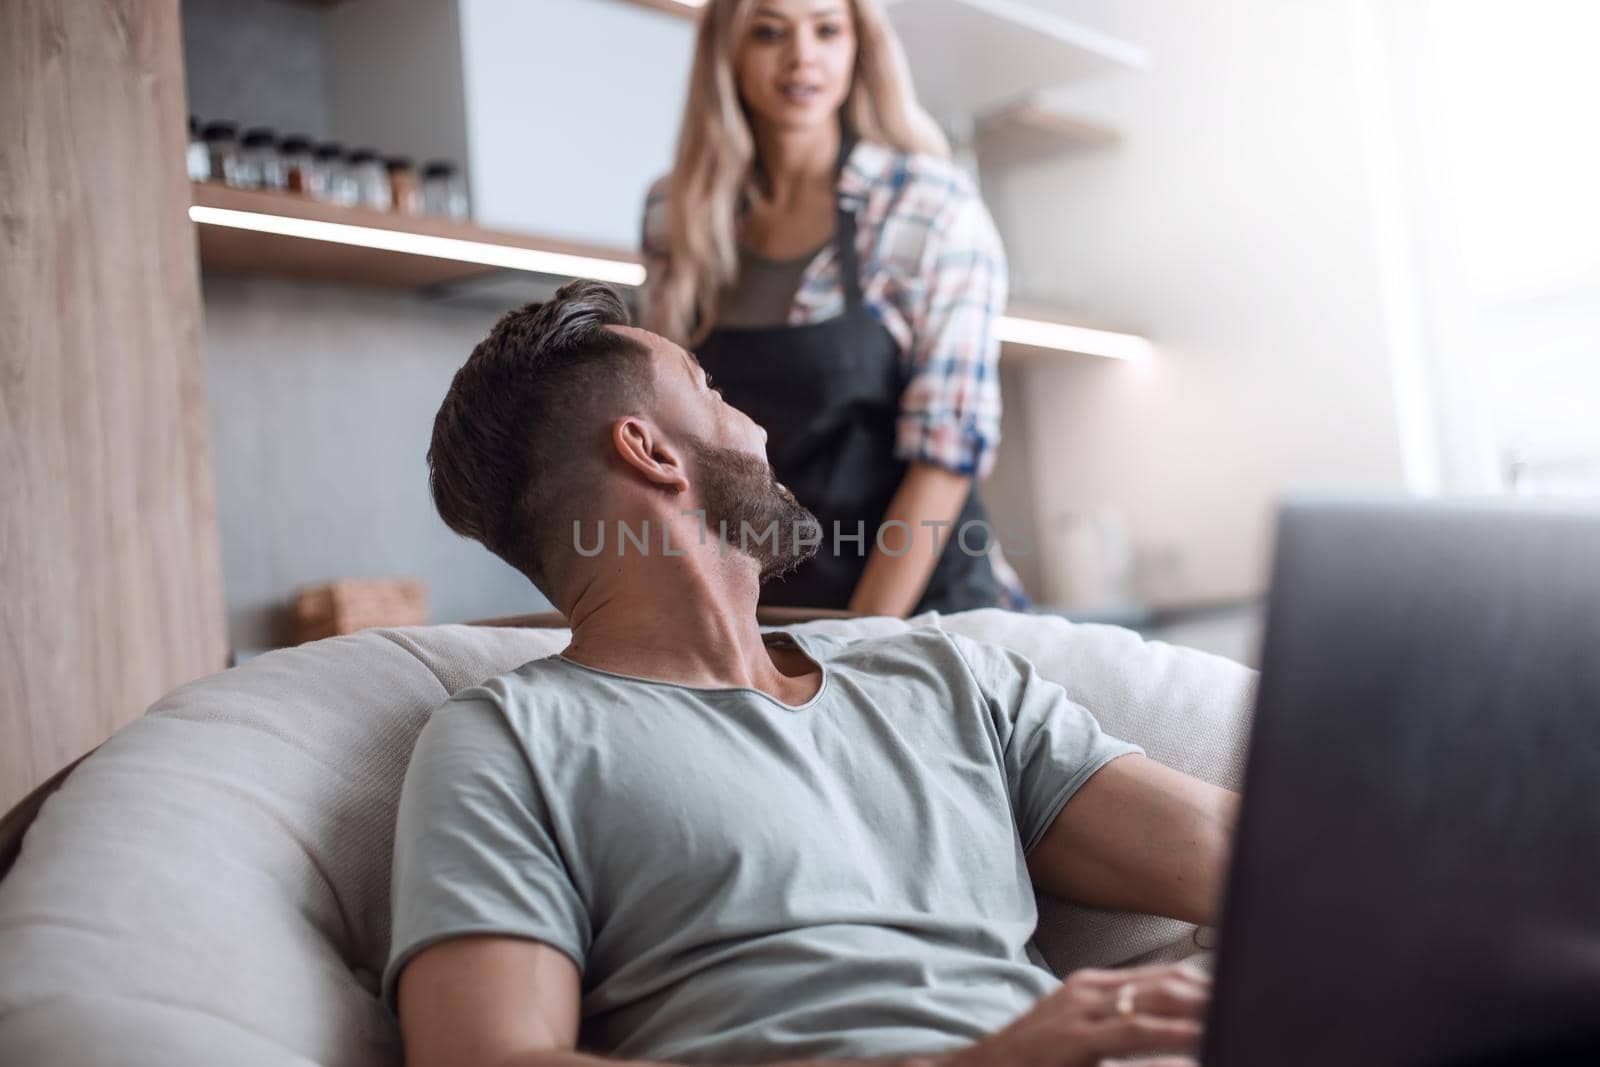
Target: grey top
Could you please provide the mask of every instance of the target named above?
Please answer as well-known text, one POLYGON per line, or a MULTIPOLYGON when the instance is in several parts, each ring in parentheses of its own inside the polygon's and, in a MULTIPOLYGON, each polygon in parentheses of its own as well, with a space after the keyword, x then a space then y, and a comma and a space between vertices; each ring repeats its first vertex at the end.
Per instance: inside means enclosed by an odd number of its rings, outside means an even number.
POLYGON ((742 246, 739 250, 738 281, 722 293, 717 316, 719 328, 762 328, 786 325, 796 293, 806 270, 821 248, 794 259, 770 259, 742 246))
POLYGON ((1105 735, 1091 715, 1012 652, 932 628, 848 643, 819 635, 768 634, 768 642, 792 642, 823 669, 821 688, 805 705, 788 706, 755 689, 692 687, 610 674, 556 656, 537 660, 456 695, 436 711, 419 738, 402 791, 394 863, 394 926, 384 990, 391 1006, 399 969, 419 950, 455 935, 494 933, 540 940, 570 956, 583 972, 581 1048, 627 1058, 734 1063, 782 1058, 890 1056, 951 1049, 1003 1026, 1058 984, 1029 951, 1037 913, 1024 858, 1078 787, 1109 760, 1140 749, 1105 735))

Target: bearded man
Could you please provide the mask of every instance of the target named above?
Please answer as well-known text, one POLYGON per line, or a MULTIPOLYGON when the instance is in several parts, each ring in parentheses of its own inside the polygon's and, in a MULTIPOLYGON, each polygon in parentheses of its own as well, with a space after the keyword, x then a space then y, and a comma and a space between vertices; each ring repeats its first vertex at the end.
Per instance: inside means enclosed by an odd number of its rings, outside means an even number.
POLYGON ((605 1062, 974 1067, 1090 1067, 1130 1053, 1186 1054, 1196 1049, 1210 989, 1204 976, 1179 966, 1052 976, 1031 953, 1036 888, 1094 906, 1214 921, 1236 798, 1157 763, 1115 738, 1019 655, 934 628, 856 641, 760 630, 755 612, 760 585, 800 565, 828 533, 770 473, 762 428, 723 401, 690 352, 630 324, 623 302, 604 284, 574 281, 548 302, 506 314, 458 372, 436 419, 429 457, 433 497, 444 522, 518 568, 571 622, 566 649, 455 694, 422 730, 405 782, 396 835, 393 942, 384 980, 413 1067, 453 1064, 587 1067, 605 1062))

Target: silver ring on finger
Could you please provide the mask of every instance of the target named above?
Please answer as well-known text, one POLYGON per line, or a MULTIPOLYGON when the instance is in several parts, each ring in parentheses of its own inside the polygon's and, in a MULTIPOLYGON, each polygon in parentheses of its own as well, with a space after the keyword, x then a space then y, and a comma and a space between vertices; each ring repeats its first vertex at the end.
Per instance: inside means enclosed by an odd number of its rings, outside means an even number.
POLYGON ((1115 995, 1114 1006, 1115 1013, 1120 1016, 1134 1015, 1136 1008, 1135 1002, 1136 988, 1135 983, 1127 982, 1118 987, 1115 995))

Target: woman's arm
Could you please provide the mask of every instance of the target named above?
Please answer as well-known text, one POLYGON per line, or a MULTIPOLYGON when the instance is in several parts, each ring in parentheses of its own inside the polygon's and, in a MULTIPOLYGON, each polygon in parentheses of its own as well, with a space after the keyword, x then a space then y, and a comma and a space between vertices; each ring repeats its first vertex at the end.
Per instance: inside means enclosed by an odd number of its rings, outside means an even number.
POLYGON ((874 542, 868 562, 849 603, 848 610, 862 614, 906 617, 920 600, 944 545, 955 535, 953 524, 967 498, 972 478, 932 464, 911 462, 883 518, 881 545, 874 542), (889 527, 894 522, 904 523, 904 527, 889 527))
MULTIPOLYGON (((875 546, 849 605, 852 610, 901 616, 911 612, 922 597, 941 550, 955 532, 953 525, 975 480, 984 477, 992 465, 1000 434, 999 349, 996 321, 1007 303, 1007 274, 1004 252, 993 224, 977 192, 960 172, 951 167, 947 183, 925 181, 903 200, 931 217, 919 249, 911 238, 888 242, 897 249, 888 269, 904 274, 902 283, 891 287, 910 375, 900 398, 895 455, 909 466, 882 522, 900 521, 910 527, 910 551, 894 556, 875 546)), ((895 551, 906 545, 905 530, 886 529, 883 542, 895 551)), ((883 225, 907 227, 912 235, 921 224, 891 217, 883 225)))

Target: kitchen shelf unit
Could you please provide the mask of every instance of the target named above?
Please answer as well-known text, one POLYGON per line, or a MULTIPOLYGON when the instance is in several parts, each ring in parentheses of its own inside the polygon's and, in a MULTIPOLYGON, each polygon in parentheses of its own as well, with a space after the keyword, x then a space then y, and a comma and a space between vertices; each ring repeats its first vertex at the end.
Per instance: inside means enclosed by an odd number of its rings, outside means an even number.
POLYGON ((887 0, 888 14, 906 53, 920 102, 939 119, 984 115, 1051 88, 1095 76, 1146 69, 1150 64, 1149 50, 1019 0, 887 0))

